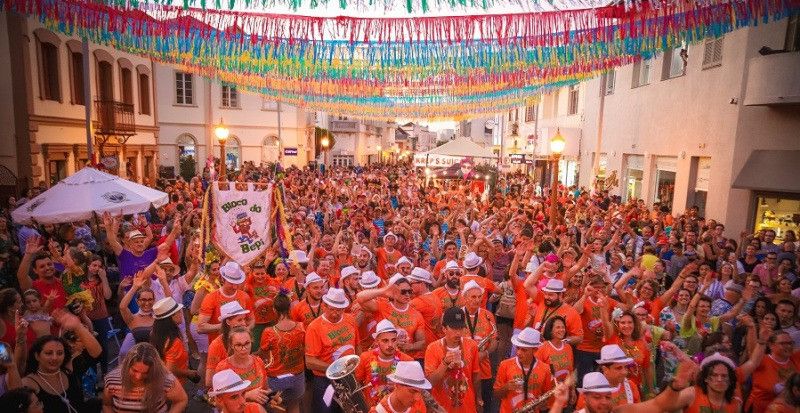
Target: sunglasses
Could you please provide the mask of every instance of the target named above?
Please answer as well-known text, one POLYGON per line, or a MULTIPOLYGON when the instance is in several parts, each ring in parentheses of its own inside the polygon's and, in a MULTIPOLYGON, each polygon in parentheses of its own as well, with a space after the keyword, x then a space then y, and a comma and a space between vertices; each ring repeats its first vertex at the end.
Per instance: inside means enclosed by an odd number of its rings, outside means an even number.
POLYGON ((410 289, 401 289, 400 292, 402 295, 406 295, 411 296, 413 293, 414 292, 410 289))

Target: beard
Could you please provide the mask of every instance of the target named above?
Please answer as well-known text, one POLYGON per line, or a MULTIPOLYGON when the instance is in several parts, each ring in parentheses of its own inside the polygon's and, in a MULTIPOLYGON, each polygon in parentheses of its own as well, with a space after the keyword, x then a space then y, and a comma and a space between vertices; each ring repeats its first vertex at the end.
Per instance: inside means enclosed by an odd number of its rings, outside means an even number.
POLYGON ((460 287, 460 280, 458 279, 447 279, 446 282, 447 287, 452 289, 456 289, 460 287))

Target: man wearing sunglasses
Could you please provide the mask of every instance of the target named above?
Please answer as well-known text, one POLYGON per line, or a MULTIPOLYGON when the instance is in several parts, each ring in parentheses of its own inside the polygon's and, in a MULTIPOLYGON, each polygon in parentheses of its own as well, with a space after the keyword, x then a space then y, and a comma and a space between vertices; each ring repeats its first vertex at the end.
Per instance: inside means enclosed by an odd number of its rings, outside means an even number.
POLYGON ((396 327, 398 335, 398 348, 416 359, 424 357, 425 345, 424 320, 419 312, 410 305, 413 295, 413 291, 409 280, 398 273, 389 280, 389 281, 388 286, 378 289, 365 290, 358 293, 356 300, 365 312, 373 314, 375 320, 387 319, 396 327))

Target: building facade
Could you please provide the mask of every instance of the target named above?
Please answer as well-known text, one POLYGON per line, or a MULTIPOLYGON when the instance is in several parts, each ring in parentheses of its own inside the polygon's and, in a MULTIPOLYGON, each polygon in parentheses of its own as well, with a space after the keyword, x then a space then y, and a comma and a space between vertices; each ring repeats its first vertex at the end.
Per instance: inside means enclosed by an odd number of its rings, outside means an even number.
POLYGON ((162 167, 167 167, 166 174, 179 173, 181 162, 195 161, 195 170, 201 172, 210 156, 220 158, 220 145, 214 133, 215 126, 222 124, 229 129, 229 136, 225 144, 225 157, 228 170, 236 170, 245 162, 252 162, 257 165, 269 163, 280 162, 285 166, 304 166, 315 158, 313 137, 315 118, 313 113, 238 90, 235 86, 220 83, 208 78, 182 71, 169 65, 155 64, 155 76, 158 86, 157 97, 159 101, 158 124, 160 128, 159 151, 162 167))
POLYGON ((614 194, 626 199, 642 199, 649 205, 657 204, 675 214, 684 212, 688 207, 697 206, 701 215, 724 222, 729 235, 748 229, 773 228, 781 235, 786 229, 796 229, 800 219, 800 185, 795 177, 800 171, 797 162, 800 152, 800 39, 798 17, 739 30, 701 44, 682 46, 649 60, 622 67, 588 83, 586 105, 593 109, 585 113, 581 153, 587 161, 580 164, 580 185, 591 188, 597 179, 614 194))
POLYGON ((392 122, 353 119, 344 116, 328 115, 328 122, 329 130, 335 137, 335 145, 325 154, 320 154, 319 162, 324 162, 329 165, 338 166, 345 166, 366 165, 383 161, 385 162, 398 157, 400 152, 395 142, 395 134, 396 124, 392 122))
POLYGON ((0 68, 0 101, 4 108, 0 131, 0 166, 0 186, 4 196, 17 191, 22 192, 34 185, 51 186, 87 164, 86 104, 92 111, 93 148, 96 158, 110 171, 138 182, 156 179, 158 160, 157 143, 158 139, 157 106, 152 62, 148 59, 94 44, 88 44, 89 83, 84 82, 85 49, 80 39, 68 37, 46 29, 37 20, 7 13, 0 13, 0 55, 7 63, 0 68), (88 88, 89 102, 85 93, 88 88))

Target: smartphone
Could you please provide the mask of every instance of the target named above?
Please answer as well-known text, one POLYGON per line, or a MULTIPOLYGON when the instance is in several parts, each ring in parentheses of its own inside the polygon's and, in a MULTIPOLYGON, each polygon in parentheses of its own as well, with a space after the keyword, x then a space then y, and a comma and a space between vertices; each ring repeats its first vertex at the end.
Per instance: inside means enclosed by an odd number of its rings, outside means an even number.
POLYGON ((10 348, 4 343, 0 342, 0 363, 5 364, 10 363, 11 359, 11 355, 10 348))

